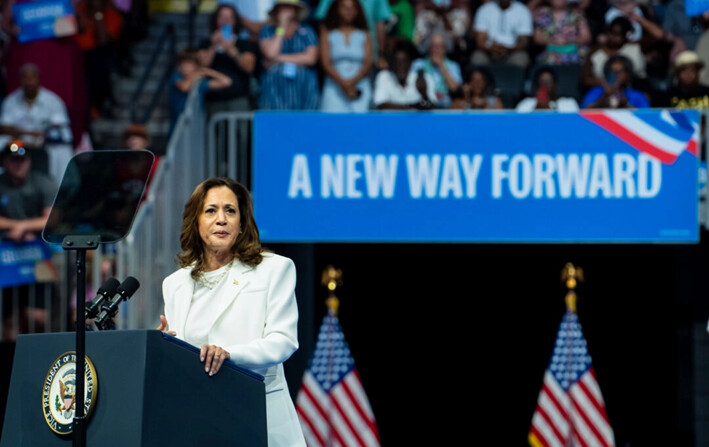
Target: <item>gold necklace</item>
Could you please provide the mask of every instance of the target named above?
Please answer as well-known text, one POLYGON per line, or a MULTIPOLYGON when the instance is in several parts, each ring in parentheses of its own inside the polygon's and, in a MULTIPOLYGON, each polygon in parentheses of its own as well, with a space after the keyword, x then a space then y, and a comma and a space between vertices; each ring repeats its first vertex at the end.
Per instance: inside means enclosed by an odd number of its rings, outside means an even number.
POLYGON ((217 286, 223 279, 229 271, 233 263, 233 259, 229 264, 227 264, 224 270, 217 278, 213 280, 209 280, 204 276, 204 272, 200 273, 200 278, 199 276, 198 282, 204 286, 210 289, 210 290, 217 286))

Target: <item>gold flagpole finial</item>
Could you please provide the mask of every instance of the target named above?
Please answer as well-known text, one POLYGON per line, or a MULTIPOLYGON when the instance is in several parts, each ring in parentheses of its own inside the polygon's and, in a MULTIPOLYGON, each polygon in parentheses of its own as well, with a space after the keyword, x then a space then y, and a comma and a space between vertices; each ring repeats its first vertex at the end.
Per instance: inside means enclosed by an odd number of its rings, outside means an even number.
POLYGON ((343 285, 342 276, 342 270, 334 268, 332 265, 328 265, 323 271, 322 275, 321 284, 329 289, 329 295, 326 300, 326 304, 328 308, 334 315, 338 315, 339 301, 335 294, 336 287, 343 285))
POLYGON ((567 263, 562 270, 562 281, 565 282, 566 287, 569 289, 565 298, 566 305, 567 309, 575 313, 576 311, 576 301, 577 297, 574 289, 575 289, 578 283, 583 281, 583 270, 579 267, 574 266, 572 263, 567 263))

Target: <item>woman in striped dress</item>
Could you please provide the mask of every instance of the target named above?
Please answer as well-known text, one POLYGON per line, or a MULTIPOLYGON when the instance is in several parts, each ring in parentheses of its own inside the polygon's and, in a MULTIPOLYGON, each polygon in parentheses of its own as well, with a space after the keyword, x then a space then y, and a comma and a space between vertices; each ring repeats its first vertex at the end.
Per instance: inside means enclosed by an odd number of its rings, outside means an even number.
POLYGON ((312 28, 300 23, 308 14, 307 6, 299 0, 277 0, 269 14, 272 24, 265 25, 260 32, 259 43, 263 59, 263 74, 261 80, 261 90, 258 108, 266 110, 314 110, 319 108, 320 96, 317 73, 315 68, 319 58, 317 37, 312 28))

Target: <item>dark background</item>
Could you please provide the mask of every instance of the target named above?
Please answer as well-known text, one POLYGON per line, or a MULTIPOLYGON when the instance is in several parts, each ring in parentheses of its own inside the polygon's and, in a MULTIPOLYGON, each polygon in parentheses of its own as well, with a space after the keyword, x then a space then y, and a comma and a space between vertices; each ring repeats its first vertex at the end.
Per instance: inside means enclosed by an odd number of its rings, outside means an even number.
MULTIPOLYGON (((578 313, 616 437, 616 447, 668 445, 675 447, 694 447, 693 324, 705 325, 709 314, 706 297, 707 243, 692 245, 633 245, 405 244, 329 244, 269 245, 277 252, 293 258, 297 265, 301 347, 285 365, 292 395, 296 395, 325 310, 326 288, 320 285, 322 271, 329 263, 343 271, 343 284, 335 291, 340 300, 340 321, 377 421, 383 446, 420 445, 473 445, 528 446, 526 437, 563 313, 566 289, 560 278, 563 266, 569 261, 582 268, 586 279, 578 286, 578 313)), ((0 415, 4 408, 14 345, 0 344, 0 415)))
POLYGON ((299 287, 304 280, 314 284, 314 304, 299 297, 301 312, 301 348, 285 366, 294 397, 325 310, 326 288, 320 285, 321 272, 329 263, 343 270, 343 285, 335 291, 340 300, 340 321, 377 420, 383 445, 477 445, 528 446, 527 434, 563 313, 566 288, 560 275, 567 261, 582 268, 586 279, 578 286, 578 314, 619 447, 669 445, 676 447, 694 446, 693 348, 692 325, 706 323, 709 312, 706 301, 707 243, 692 245, 645 245, 389 244, 321 244, 310 246, 275 246, 276 251, 294 257, 299 270, 299 287), (297 257, 308 252, 305 263, 297 257))

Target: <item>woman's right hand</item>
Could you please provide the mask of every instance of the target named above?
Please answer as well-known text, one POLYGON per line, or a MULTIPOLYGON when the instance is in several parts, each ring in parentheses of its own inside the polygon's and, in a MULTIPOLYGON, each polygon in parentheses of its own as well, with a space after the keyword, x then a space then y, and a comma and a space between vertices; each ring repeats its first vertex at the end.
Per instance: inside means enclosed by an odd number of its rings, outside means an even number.
POLYGON ((174 331, 167 331, 168 323, 166 318, 164 315, 160 315, 160 324, 156 329, 166 333, 172 336, 176 336, 176 332, 174 331))

